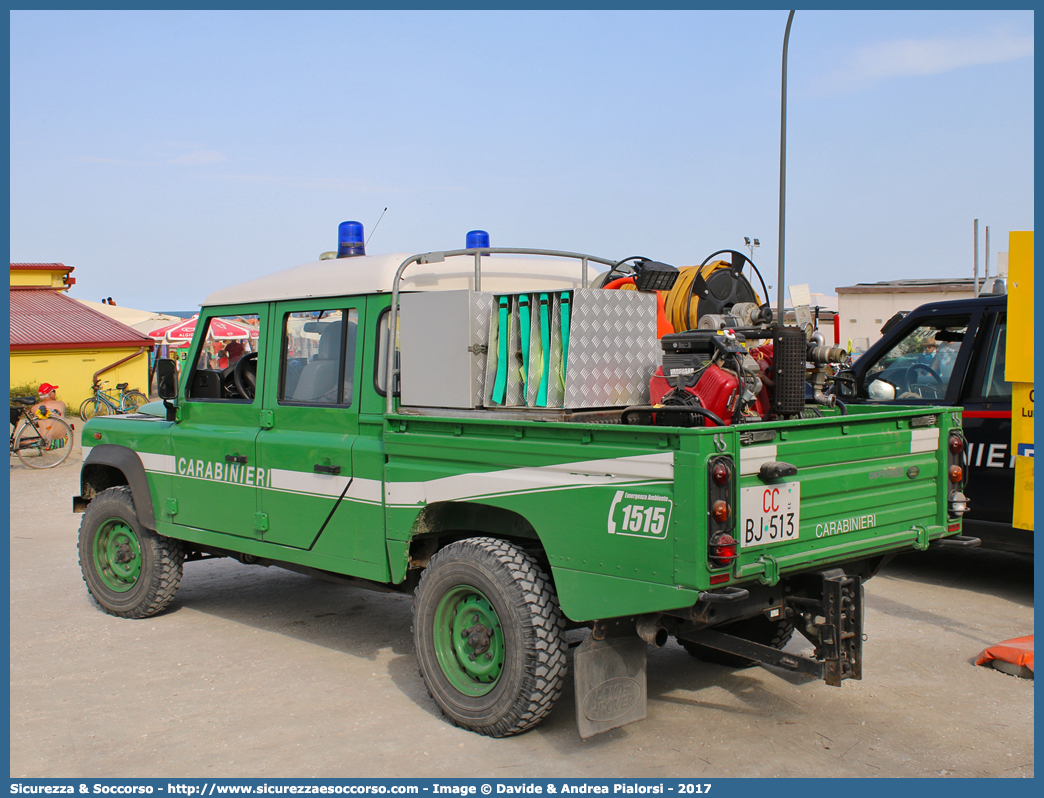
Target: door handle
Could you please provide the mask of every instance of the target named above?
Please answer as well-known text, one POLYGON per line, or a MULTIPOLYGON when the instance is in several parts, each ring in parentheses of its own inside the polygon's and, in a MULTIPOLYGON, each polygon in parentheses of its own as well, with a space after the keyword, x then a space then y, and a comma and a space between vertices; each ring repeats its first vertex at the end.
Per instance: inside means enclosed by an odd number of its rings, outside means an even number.
POLYGON ((245 464, 249 461, 246 456, 236 455, 225 455, 225 461, 229 463, 245 464))
POLYGON ((335 475, 340 475, 341 467, 338 465, 332 465, 314 464, 314 472, 335 475))

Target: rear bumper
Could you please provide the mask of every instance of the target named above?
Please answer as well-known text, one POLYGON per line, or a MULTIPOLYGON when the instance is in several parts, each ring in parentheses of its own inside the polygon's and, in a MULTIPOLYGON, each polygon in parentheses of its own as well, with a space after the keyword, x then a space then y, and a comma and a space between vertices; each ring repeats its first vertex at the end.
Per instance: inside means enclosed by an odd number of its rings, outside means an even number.
POLYGON ((833 545, 779 556, 763 555, 755 562, 745 564, 737 568, 736 580, 755 578, 764 584, 775 585, 782 576, 817 568, 828 568, 838 562, 896 552, 908 547, 923 550, 933 541, 952 533, 942 526, 920 527, 861 540, 840 543, 833 545))
POLYGON ((964 516, 962 533, 979 538, 982 542, 981 548, 987 549, 1027 554, 1034 554, 1034 531, 1017 529, 1009 524, 971 519, 964 516))

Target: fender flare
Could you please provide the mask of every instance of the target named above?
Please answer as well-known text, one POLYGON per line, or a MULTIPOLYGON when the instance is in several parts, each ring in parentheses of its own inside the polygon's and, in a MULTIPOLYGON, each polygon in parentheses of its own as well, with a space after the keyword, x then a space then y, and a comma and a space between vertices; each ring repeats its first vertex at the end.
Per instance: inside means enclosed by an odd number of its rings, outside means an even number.
POLYGON ((116 469, 124 475, 125 483, 131 488, 136 514, 139 522, 143 527, 155 531, 156 525, 151 492, 143 463, 136 452, 126 447, 112 444, 102 444, 92 448, 81 467, 81 494, 86 493, 85 489, 87 484, 86 477, 91 466, 104 466, 116 469))

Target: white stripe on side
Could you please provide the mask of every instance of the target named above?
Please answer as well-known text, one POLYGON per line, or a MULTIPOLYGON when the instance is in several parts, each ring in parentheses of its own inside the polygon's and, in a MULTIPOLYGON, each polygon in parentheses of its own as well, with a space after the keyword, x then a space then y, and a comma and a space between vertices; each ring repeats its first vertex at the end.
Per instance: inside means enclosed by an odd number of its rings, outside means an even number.
POLYGON ((174 455, 167 455, 142 452, 136 452, 146 471, 176 474, 176 461, 174 455))
POLYGON ((269 469, 270 480, 267 486, 274 490, 322 496, 339 497, 351 478, 338 475, 302 472, 279 469, 269 469))
POLYGON ((740 471, 741 475, 757 474, 764 463, 775 461, 777 457, 777 446, 773 444, 756 446, 742 447, 740 453, 740 471))
POLYGON ((939 447, 940 429, 936 426, 935 428, 911 430, 911 444, 910 453, 935 452, 939 447))
POLYGON ((468 473, 422 482, 388 483, 384 496, 389 505, 406 506, 443 501, 468 499, 526 492, 621 484, 653 480, 663 482, 673 481, 674 469, 674 452, 629 457, 576 462, 536 467, 509 469, 484 473, 468 473))

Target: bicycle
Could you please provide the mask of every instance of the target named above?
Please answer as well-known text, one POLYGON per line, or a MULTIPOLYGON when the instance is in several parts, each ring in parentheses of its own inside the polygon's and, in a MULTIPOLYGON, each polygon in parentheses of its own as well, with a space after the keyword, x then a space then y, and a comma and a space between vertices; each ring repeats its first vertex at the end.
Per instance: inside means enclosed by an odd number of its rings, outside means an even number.
POLYGON ((108 384, 107 381, 95 382, 92 386, 93 395, 83 401, 79 409, 79 415, 82 420, 86 421, 96 415, 106 415, 136 412, 138 408, 147 403, 148 399, 145 394, 137 390, 127 390, 129 383, 119 383, 116 387, 119 391, 119 395, 114 395, 111 389, 104 389, 103 386, 108 384))
POLYGON ((36 403, 36 399, 32 397, 14 397, 13 400, 24 406, 19 409, 18 418, 19 422, 11 438, 11 453, 16 455, 23 464, 31 468, 40 469, 52 468, 61 464, 69 457, 73 443, 73 432, 71 426, 59 415, 55 413, 40 417, 30 411, 30 407, 36 403))

